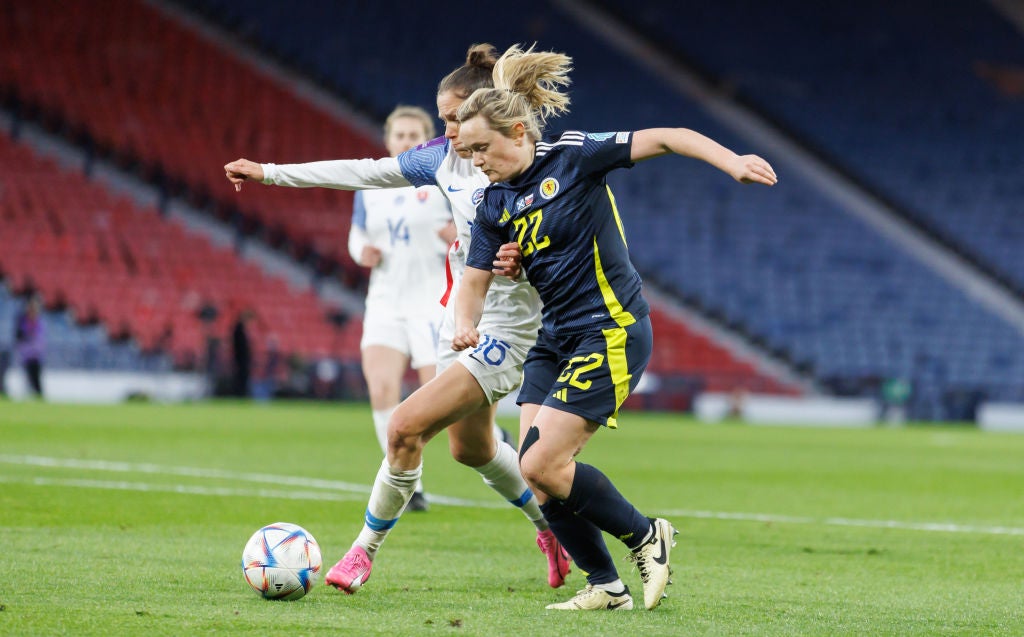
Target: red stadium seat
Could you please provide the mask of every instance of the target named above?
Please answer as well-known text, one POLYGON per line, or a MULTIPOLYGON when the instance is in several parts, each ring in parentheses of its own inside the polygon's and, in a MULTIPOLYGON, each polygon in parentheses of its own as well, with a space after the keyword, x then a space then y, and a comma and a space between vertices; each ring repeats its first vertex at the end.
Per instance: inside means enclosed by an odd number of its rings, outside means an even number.
POLYGON ((688 376, 699 382, 703 390, 717 392, 730 392, 738 389, 761 393, 797 395, 800 389, 782 384, 754 369, 750 364, 735 358, 731 352, 694 332, 683 322, 672 318, 652 307, 651 317, 656 343, 648 369, 654 374, 688 376))
POLYGON ((293 244, 311 246, 342 262, 355 281, 366 276, 345 255, 344 240, 351 214, 351 193, 333 190, 246 189, 237 194, 227 183, 220 168, 226 161, 244 155, 263 161, 298 162, 332 157, 384 155, 378 140, 368 139, 172 20, 153 7, 137 0, 110 0, 101 11, 89 11, 54 0, 41 0, 8 8, 14 19, 0 21, 0 67, 23 99, 51 110, 75 127, 88 131, 98 144, 150 167, 160 165, 165 173, 185 182, 195 192, 206 192, 222 207, 238 207, 270 227, 281 228, 293 244), (80 52, 88 42, 89 55, 80 52))
MULTIPOLYGON (((20 204, 0 207, 0 269, 19 288, 31 280, 49 305, 62 299, 78 317, 97 316, 113 335, 127 329, 143 348, 167 347, 181 365, 196 364, 205 355, 205 335, 209 329, 197 316, 202 301, 211 301, 222 311, 212 329, 221 338, 227 337, 235 313, 247 307, 255 307, 259 316, 253 339, 257 359, 262 355, 268 333, 287 334, 297 329, 303 335, 294 351, 303 354, 333 350, 333 328, 325 319, 330 309, 310 293, 294 294, 283 281, 266 276, 259 268, 160 217, 154 209, 140 209, 73 173, 64 172, 0 134, 0 193, 20 204), (36 193, 30 197, 21 197, 21 193, 36 193), (305 325, 295 318, 304 317, 305 325)), ((358 345, 334 352, 344 359, 358 359, 358 345)))

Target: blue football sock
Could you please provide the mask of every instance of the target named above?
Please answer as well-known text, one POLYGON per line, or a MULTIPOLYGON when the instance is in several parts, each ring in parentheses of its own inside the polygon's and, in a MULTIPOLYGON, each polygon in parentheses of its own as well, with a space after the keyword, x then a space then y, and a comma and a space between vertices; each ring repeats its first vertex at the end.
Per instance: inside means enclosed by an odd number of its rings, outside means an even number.
POLYGON ((649 535, 652 527, 650 519, 641 514, 629 501, 624 498, 607 477, 595 467, 577 462, 575 474, 569 497, 564 503, 575 514, 590 521, 598 528, 616 537, 632 550, 640 546, 649 535))
POLYGON ((551 499, 540 507, 553 533, 578 566, 586 574, 587 582, 593 585, 615 582, 619 577, 606 545, 600 529, 589 521, 576 515, 561 502, 555 499, 551 499))

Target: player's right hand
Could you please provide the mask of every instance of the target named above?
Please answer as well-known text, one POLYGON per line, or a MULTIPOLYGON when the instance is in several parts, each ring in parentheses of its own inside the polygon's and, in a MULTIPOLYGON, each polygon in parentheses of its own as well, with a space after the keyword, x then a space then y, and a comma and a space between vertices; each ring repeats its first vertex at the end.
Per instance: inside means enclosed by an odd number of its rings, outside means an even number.
POLYGON ((241 158, 224 165, 227 178, 235 187, 236 191, 240 191, 243 183, 247 180, 262 182, 265 176, 261 165, 246 159, 241 158))
POLYGON ((368 245, 363 247, 360 257, 360 265, 371 268, 375 267, 381 263, 382 259, 382 251, 374 246, 368 245))
POLYGON ((475 327, 461 327, 457 326, 453 336, 451 348, 455 351, 460 351, 472 347, 476 347, 479 343, 479 333, 475 327))

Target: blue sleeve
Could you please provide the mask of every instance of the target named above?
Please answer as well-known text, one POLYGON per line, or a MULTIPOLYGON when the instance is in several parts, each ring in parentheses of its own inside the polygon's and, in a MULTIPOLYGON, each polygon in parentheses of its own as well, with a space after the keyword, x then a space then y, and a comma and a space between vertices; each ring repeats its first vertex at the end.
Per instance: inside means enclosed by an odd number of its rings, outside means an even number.
POLYGON ((448 140, 442 136, 400 154, 397 158, 403 175, 412 185, 418 187, 428 185, 437 185, 436 178, 436 173, 442 164, 448 152, 448 140))
POLYGON ((363 191, 356 190, 354 195, 353 206, 352 225, 360 228, 364 230, 366 229, 366 210, 363 198, 363 191))
POLYGON ((573 134, 582 139, 582 145, 573 147, 578 148, 580 157, 579 164, 583 172, 605 174, 616 168, 630 168, 635 164, 631 159, 632 132, 625 131, 619 132, 586 133, 573 131, 563 133, 562 140, 573 134))
POLYGON ((485 193, 485 199, 477 206, 477 214, 471 228, 470 249, 466 259, 467 266, 489 271, 494 267, 493 262, 500 246, 507 241, 502 229, 494 224, 492 220, 498 216, 487 213, 489 204, 500 206, 500 197, 489 197, 485 193))

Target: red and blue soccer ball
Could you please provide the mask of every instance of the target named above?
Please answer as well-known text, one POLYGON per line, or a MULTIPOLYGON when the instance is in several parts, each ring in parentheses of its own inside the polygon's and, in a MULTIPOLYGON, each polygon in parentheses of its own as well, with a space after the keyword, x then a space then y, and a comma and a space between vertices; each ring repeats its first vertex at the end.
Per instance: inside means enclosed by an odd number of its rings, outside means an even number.
POLYGON ((255 532, 245 546, 242 558, 242 569, 246 580, 250 587, 265 599, 276 600, 298 600, 313 588, 323 564, 319 545, 309 532, 295 524, 277 522, 266 526, 255 532))

